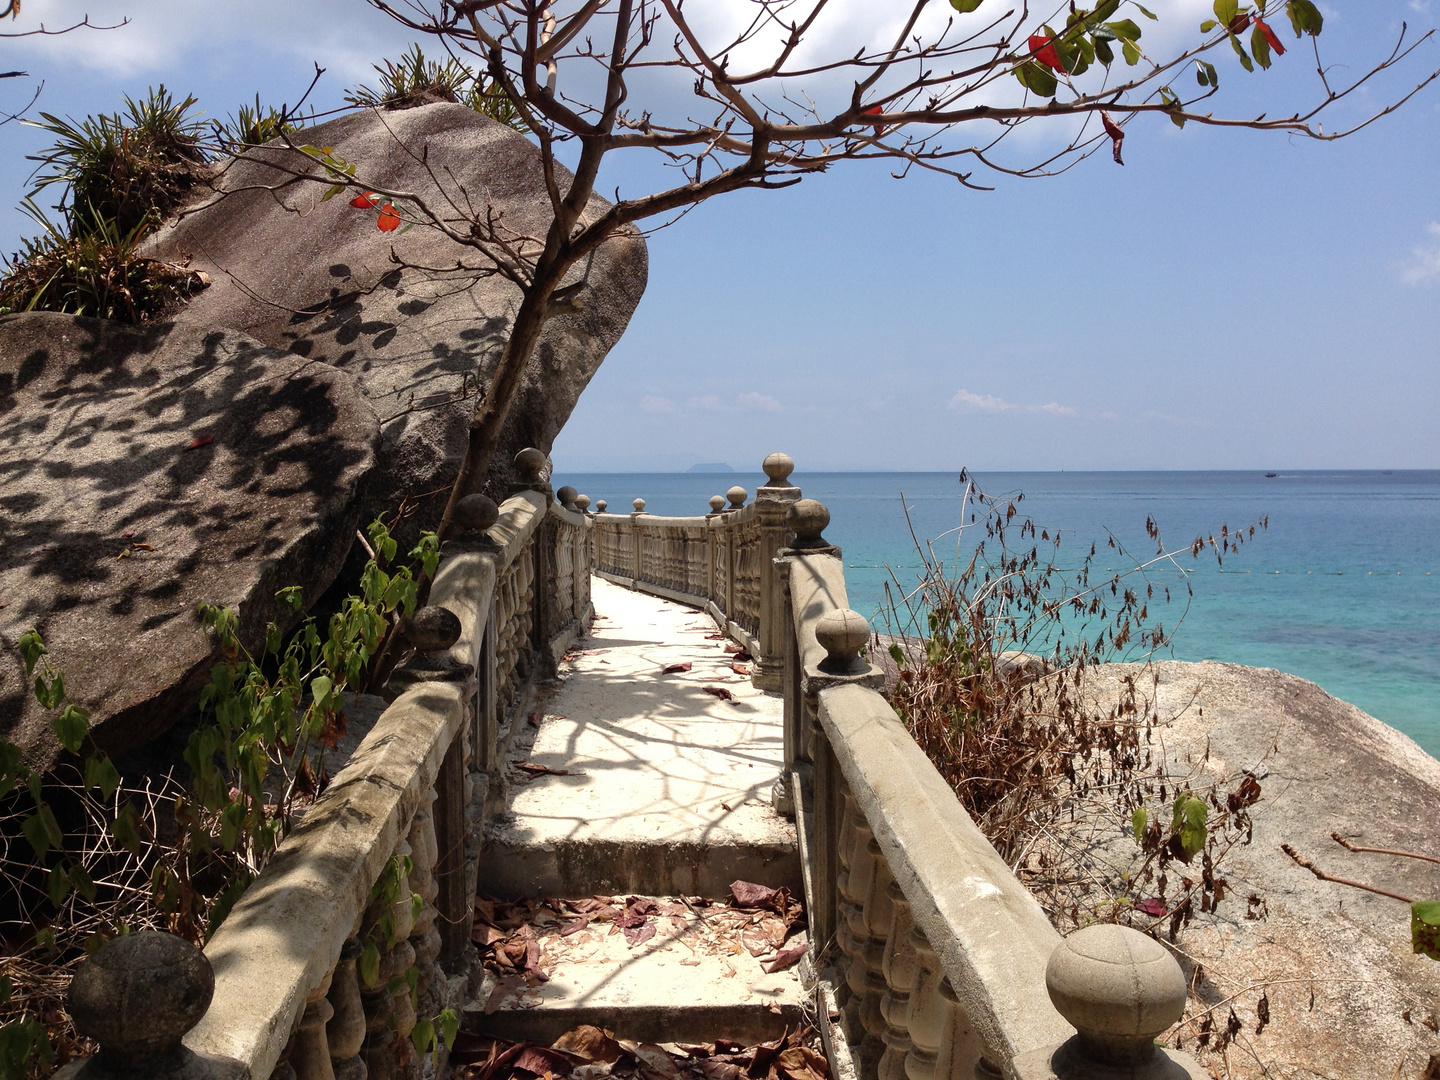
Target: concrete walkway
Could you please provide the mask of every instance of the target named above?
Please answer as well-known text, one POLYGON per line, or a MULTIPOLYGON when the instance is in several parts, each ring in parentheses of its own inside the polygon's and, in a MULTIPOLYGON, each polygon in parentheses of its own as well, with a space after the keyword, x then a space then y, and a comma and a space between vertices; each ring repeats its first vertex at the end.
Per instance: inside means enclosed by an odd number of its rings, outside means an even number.
POLYGON ((771 810, 770 791, 782 767, 782 707, 779 695, 762 693, 750 685, 748 662, 736 663, 710 619, 692 609, 595 579, 592 594, 597 616, 592 635, 579 643, 563 667, 560 691, 549 701, 524 763, 566 773, 533 775, 510 761, 508 810, 489 826, 481 889, 497 896, 581 896, 602 892, 723 897, 736 878, 802 893, 794 827, 771 810), (690 664, 689 670, 665 672, 678 664, 690 664))
POLYGON ((737 661, 708 618, 691 609, 595 579, 592 584, 597 623, 562 666, 560 686, 509 753, 507 810, 488 824, 479 891, 495 897, 546 901, 519 932, 535 943, 543 978, 488 975, 484 991, 464 1013, 466 1030, 546 1042, 579 1023, 596 1025, 633 1039, 657 1041, 762 1040, 801 1025, 805 995, 795 966, 774 970, 778 953, 804 941, 802 923, 787 931, 772 913, 727 906, 730 882, 740 879, 803 896, 794 827, 771 810, 769 793, 782 767, 781 697, 757 691, 750 682, 748 660, 737 661), (634 942, 612 921, 568 927, 574 911, 593 910, 594 899, 620 909, 650 909, 650 927, 634 942))

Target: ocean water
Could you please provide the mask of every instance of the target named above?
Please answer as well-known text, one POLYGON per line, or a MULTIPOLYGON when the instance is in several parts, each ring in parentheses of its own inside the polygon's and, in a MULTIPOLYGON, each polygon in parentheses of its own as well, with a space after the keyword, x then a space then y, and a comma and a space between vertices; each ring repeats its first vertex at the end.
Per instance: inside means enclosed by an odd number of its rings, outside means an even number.
MULTIPOLYGON (((1432 755, 1440 756, 1440 471, 1281 472, 1272 479, 1259 472, 978 473, 974 479, 989 496, 1024 494, 1020 510, 1040 527, 1062 532, 1061 564, 1098 546, 1097 567, 1120 569, 1132 564, 1107 555, 1110 534, 1142 558, 1155 550, 1145 534, 1146 517, 1153 518, 1172 549, 1228 524, 1233 531, 1268 516, 1269 526, 1218 566, 1212 556, 1183 560, 1194 595, 1167 655, 1186 660, 1214 659, 1279 669, 1306 678, 1411 736, 1432 755)), ((826 538, 843 548, 851 606, 870 617, 882 603, 885 580, 914 583, 920 566, 905 510, 920 540, 934 540, 936 553, 954 559, 963 488, 954 473, 797 473, 790 479, 832 513, 826 538)), ((707 512, 707 499, 738 483, 752 492, 766 478, 749 474, 568 474, 557 470, 555 484, 570 484, 624 512, 638 495, 651 513, 689 515, 707 512)), ((1158 570, 1151 577, 1183 597, 1179 570, 1158 570)), ((1180 614, 1179 601, 1158 614, 1168 628, 1180 614)))

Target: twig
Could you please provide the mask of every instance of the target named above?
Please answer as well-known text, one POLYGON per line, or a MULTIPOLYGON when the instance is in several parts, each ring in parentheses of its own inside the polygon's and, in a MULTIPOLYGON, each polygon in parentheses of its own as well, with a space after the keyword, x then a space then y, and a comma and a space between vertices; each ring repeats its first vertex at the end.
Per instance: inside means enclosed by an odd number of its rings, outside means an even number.
POLYGON ((1295 862, 1312 873, 1317 879, 1341 884, 1388 897, 1409 904, 1417 902, 1411 898, 1357 881, 1328 874, 1300 855, 1287 843, 1281 845, 1281 849, 1295 862))
POLYGON ((1400 850, 1360 846, 1354 844, 1343 837, 1337 832, 1331 832, 1332 838, 1343 847, 1350 851, 1358 853, 1376 853, 1408 858, 1440 864, 1440 858, 1428 855, 1400 850))

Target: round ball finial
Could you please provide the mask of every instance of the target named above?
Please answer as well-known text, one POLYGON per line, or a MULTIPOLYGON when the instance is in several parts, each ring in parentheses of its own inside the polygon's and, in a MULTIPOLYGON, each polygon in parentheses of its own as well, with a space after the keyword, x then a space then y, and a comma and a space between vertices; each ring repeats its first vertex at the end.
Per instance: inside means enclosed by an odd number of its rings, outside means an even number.
POLYGON ((748 492, 744 488, 737 485, 729 489, 726 494, 730 504, 730 509, 739 509, 743 507, 748 496, 748 492))
POLYGON ((724 495, 716 495, 711 497, 708 501, 711 513, 719 513, 725 508, 727 501, 724 495))
POLYGON ((583 494, 578 494, 573 501, 574 507, 581 512, 586 512, 591 504, 590 496, 583 494))
POLYGON ((418 653, 425 655, 439 654, 448 650, 456 643, 462 631, 460 620, 453 612, 443 606, 429 605, 416 610, 405 626, 405 637, 418 653))
POLYGON ((645 511, 646 501, 642 498, 637 498, 632 501, 632 506, 635 513, 644 513, 645 511))
POLYGON ((776 452, 768 455, 762 463, 762 469, 769 479, 766 487, 790 487, 788 479, 794 468, 794 460, 788 455, 781 452, 776 452))
POLYGON ((829 510, 819 501, 812 499, 800 499, 791 505, 786 511, 786 526, 796 534, 791 547, 801 550, 828 547, 828 543, 823 537, 823 532, 830 522, 829 510))
POLYGON ((1154 1039, 1182 1017, 1186 1001, 1186 983, 1179 964, 1157 941, 1134 929, 1112 924, 1095 924, 1072 933, 1057 946, 1046 967, 1047 990, 1056 1009, 1077 1029, 1081 1049, 1090 1059, 1111 1064, 1134 1064, 1148 1061, 1155 1053, 1154 1039))
POLYGON ((549 460, 545 454, 537 448, 530 447, 521 450, 515 457, 515 465, 520 477, 524 482, 537 484, 545 482, 545 471, 549 465, 549 460))
POLYGON ((474 494, 463 497, 456 503, 454 522, 463 534, 483 534, 498 521, 499 513, 498 507, 493 500, 482 494, 474 494))
POLYGON ((834 609, 821 616, 814 625, 817 640, 827 653, 827 659, 822 664, 822 668, 833 674, 848 674, 858 665, 860 649, 869 641, 870 626, 863 616, 850 609, 834 609))
POLYGON ((147 1062, 156 1062, 155 1072, 161 1072, 157 1058, 188 1055, 180 1039, 203 1018, 214 993, 214 973, 209 961, 199 949, 179 937, 159 931, 138 931, 107 942, 80 965, 69 988, 69 1007, 77 1029, 101 1044, 101 1054, 121 1069, 142 1073, 147 1062))
POLYGON ((564 485, 556 493, 556 498, 565 509, 575 509, 574 503, 579 494, 576 488, 569 485, 564 485))
POLYGON ((609 503, 605 499, 600 499, 595 504, 597 513, 605 513, 609 503))

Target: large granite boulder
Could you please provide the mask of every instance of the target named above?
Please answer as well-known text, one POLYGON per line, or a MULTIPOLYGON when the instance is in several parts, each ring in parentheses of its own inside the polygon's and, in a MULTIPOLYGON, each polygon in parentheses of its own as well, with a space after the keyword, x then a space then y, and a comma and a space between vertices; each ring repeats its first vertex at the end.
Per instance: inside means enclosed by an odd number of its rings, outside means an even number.
MULTIPOLYGON (((1155 702, 1161 722, 1152 745, 1166 754, 1173 776, 1194 772, 1193 788, 1248 769, 1259 778, 1263 796, 1253 809, 1253 841, 1233 848, 1219 864, 1230 894, 1212 914, 1201 913, 1179 938, 1181 960, 1203 1006, 1192 1003, 1179 1038, 1220 1076, 1418 1080, 1440 1048, 1440 964, 1411 952, 1407 904, 1312 876, 1280 850, 1285 843, 1332 875, 1363 881, 1415 899, 1440 899, 1440 866, 1386 855, 1352 853, 1331 839, 1335 831, 1358 845, 1440 855, 1440 763, 1404 735, 1302 679, 1273 670, 1218 663, 1161 662, 1152 667, 1159 685, 1151 692, 1151 673, 1129 664, 1098 667, 1087 684, 1107 705, 1117 700, 1123 676, 1132 674, 1155 702), (1197 1046, 1201 1007, 1215 1009, 1208 1047, 1197 1046), (1222 1054, 1215 1051, 1233 1009, 1241 1029, 1222 1054), (1268 1006, 1269 1022, 1260 1024, 1261 995, 1268 1006)), ((1106 824, 1117 856, 1134 850, 1118 817, 1106 824)), ((1112 867, 1117 874, 1131 868, 1119 857, 1112 867)))
MULTIPOLYGON (((436 522, 462 455, 476 393, 487 387, 519 301, 519 288, 499 275, 443 268, 486 266, 480 254, 423 225, 386 234, 377 230, 377 213, 348 206, 352 192, 323 203, 321 185, 296 181, 270 163, 306 166, 300 156, 273 143, 220 170, 211 193, 152 238, 148 251, 210 273, 214 283, 176 316, 182 326, 232 326, 274 347, 336 365, 353 374, 383 422, 383 447, 366 514, 392 509, 405 497, 422 499, 412 525, 436 522), (435 270, 397 270, 391 252, 406 262, 435 270)), ((304 141, 331 148, 368 183, 416 193, 451 223, 461 222, 458 207, 490 208, 517 237, 544 237, 551 215, 537 148, 520 134, 461 105, 441 103, 396 111, 352 113, 303 132, 304 141)), ((587 383, 624 330, 646 283, 647 255, 642 237, 632 228, 609 241, 565 280, 585 280, 582 313, 552 317, 536 350, 490 477, 502 497, 515 451, 531 444, 548 451, 587 383)), ((609 205, 596 195, 586 212, 593 217, 609 205)))
POLYGON ((97 744, 113 754, 123 753, 164 730, 194 704, 216 658, 196 615, 199 603, 238 606, 244 634, 254 646, 268 621, 294 621, 273 599, 277 588, 299 584, 312 601, 329 585, 353 541, 364 480, 374 465, 379 438, 378 419, 350 376, 330 366, 263 346, 233 331, 164 324, 143 329, 51 312, 0 317, 0 735, 19 744, 32 764, 47 765, 59 751, 49 723, 26 684, 15 641, 29 627, 39 627, 72 698, 91 710, 97 744))

